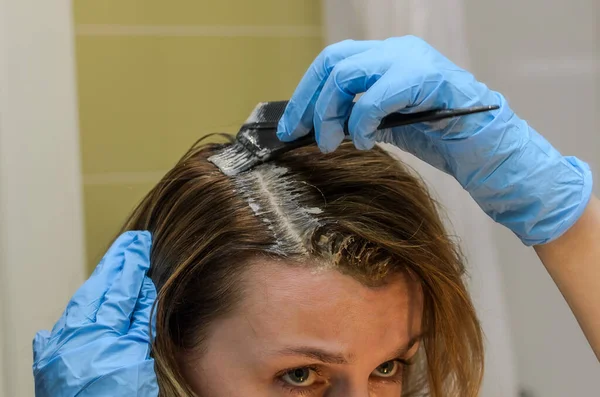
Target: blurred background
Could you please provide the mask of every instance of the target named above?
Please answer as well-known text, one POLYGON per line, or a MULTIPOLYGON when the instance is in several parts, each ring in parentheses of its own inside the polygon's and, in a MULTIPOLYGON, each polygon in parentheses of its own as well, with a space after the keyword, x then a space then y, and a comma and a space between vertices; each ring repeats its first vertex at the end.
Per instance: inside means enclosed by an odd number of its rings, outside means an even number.
MULTIPOLYGON (((600 5, 596 0, 545 0, 488 2, 473 0, 222 0, 217 2, 202 0, 0 0, 0 396, 33 396, 31 368, 31 339, 38 329, 51 328, 74 291, 89 274, 136 203, 197 139, 210 132, 235 132, 257 102, 289 98, 306 68, 325 45, 344 39, 379 39, 407 34, 418 34, 487 84, 507 96, 513 108, 565 154, 575 155, 589 162, 596 175, 600 175, 599 149, 600 33, 597 23, 600 5)), ((599 365, 560 294, 533 253, 507 231, 489 221, 453 180, 404 154, 403 159, 419 170, 447 209, 453 227, 462 239, 469 261, 472 292, 487 335, 487 368, 482 397, 536 397, 595 396, 600 388, 599 365)))

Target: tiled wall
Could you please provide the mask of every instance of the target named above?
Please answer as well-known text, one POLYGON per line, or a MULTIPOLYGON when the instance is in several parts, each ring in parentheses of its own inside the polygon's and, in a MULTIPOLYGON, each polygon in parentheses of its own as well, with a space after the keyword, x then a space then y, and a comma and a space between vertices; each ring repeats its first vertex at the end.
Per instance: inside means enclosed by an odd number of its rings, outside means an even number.
POLYGON ((76 0, 74 4, 81 144, 88 265, 93 268, 129 212, 150 188, 199 137, 212 132, 235 132, 257 102, 288 98, 307 67, 322 46, 319 0, 224 0, 218 1, 196 0, 76 0))

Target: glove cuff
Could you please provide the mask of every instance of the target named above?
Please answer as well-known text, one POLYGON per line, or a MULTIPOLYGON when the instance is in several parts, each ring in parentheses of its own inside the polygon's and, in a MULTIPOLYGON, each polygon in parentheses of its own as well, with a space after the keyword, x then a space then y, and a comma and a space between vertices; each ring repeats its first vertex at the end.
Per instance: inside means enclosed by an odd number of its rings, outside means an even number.
POLYGON ((591 197, 593 181, 590 166, 575 157, 564 157, 546 140, 522 120, 513 122, 511 128, 518 129, 516 136, 527 137, 514 147, 502 148, 507 154, 498 158, 481 171, 486 177, 476 179, 477 181, 466 188, 481 207, 491 218, 509 228, 528 246, 547 243, 558 238, 574 225, 584 211, 591 197))
MULTIPOLYGON (((587 163, 582 161, 575 157, 564 157, 564 160, 570 164, 580 173, 581 177, 578 192, 580 194, 575 194, 572 201, 564 203, 566 209, 560 210, 558 207, 556 213, 562 216, 562 221, 558 222, 550 216, 546 219, 541 219, 533 226, 528 235, 519 236, 524 244, 530 246, 544 244, 556 240, 572 227, 582 215, 586 208, 592 196, 593 180, 591 169, 587 163), (542 230, 542 234, 537 232, 542 230), (548 230, 548 232, 543 231, 548 230)), ((574 186, 578 185, 575 180, 574 186)))

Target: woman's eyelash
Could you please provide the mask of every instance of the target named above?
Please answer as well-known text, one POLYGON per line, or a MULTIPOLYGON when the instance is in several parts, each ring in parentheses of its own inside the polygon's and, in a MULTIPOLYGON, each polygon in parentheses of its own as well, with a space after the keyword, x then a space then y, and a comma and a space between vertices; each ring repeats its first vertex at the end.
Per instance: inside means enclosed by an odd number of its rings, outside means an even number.
POLYGON ((412 359, 396 359, 399 363, 405 366, 410 366, 414 364, 415 362, 415 360, 411 358, 412 359))
POLYGON ((294 396, 298 396, 298 397, 311 395, 309 394, 313 392, 313 391, 311 387, 306 388, 302 388, 296 387, 286 384, 283 382, 281 382, 285 384, 283 384, 284 389, 285 389, 294 396))
MULTIPOLYGON (((290 372, 300 368, 304 368, 314 372, 318 376, 322 376, 322 371, 316 366, 304 366, 302 367, 294 367, 283 370, 277 373, 275 376, 276 381, 285 389, 294 396, 298 396, 298 397, 311 395, 309 394, 313 392, 314 387, 310 386, 305 387, 292 385, 282 379, 287 374, 290 372)), ((404 379, 405 375, 404 371, 406 367, 408 367, 414 364, 415 360, 411 359, 398 358, 390 361, 395 361, 402 367, 396 376, 389 378, 381 378, 381 381, 395 383, 402 383, 404 379)))
POLYGON ((291 371, 301 368, 309 369, 310 370, 314 372, 318 375, 322 375, 322 371, 316 366, 304 365, 306 366, 297 367, 293 367, 283 370, 279 372, 275 375, 276 378, 280 378, 291 371))
POLYGON ((400 367, 396 375, 389 377, 379 377, 375 375, 374 378, 377 378, 377 382, 388 383, 393 383, 402 384, 405 380, 405 376, 406 376, 405 372, 406 368, 414 363, 414 360, 398 359, 388 361, 395 361, 400 367))
POLYGON ((406 358, 404 357, 400 358, 400 357, 393 360, 397 361, 406 366, 410 366, 415 364, 418 360, 416 356, 417 356, 417 354, 413 354, 410 358, 406 358))
POLYGON ((294 386, 283 380, 283 377, 290 372, 300 368, 304 368, 309 370, 313 372, 318 376, 322 376, 322 371, 320 371, 318 367, 312 366, 305 366, 301 367, 297 367, 289 368, 285 370, 279 372, 276 376, 276 380, 282 387, 288 391, 291 395, 300 397, 303 396, 309 396, 314 390, 316 386, 315 385, 303 387, 301 386, 294 386))

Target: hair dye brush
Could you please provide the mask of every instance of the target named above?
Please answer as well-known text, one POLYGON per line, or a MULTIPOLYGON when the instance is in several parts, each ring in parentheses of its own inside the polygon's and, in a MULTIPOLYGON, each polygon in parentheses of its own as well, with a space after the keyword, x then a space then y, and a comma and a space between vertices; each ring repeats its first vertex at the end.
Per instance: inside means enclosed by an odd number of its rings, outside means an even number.
MULTIPOLYGON (((276 135, 278 123, 284 112, 288 101, 275 101, 259 103, 236 135, 236 140, 234 144, 224 149, 220 152, 207 159, 217 166, 225 175, 234 176, 241 172, 247 171, 257 165, 271 160, 291 150, 316 143, 314 129, 307 135, 291 142, 281 142, 276 135)), ((451 109, 437 109, 412 113, 393 113, 383 118, 377 129, 381 130, 416 123, 434 121, 498 109, 496 105, 451 109)), ((347 133, 347 120, 345 126, 345 132, 347 133)))

